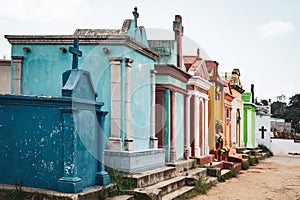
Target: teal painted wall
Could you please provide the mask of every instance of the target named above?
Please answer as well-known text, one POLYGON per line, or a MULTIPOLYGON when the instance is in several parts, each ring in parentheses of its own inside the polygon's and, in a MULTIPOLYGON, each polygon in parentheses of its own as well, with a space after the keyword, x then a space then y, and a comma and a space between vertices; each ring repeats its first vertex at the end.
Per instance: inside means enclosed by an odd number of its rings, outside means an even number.
POLYGON ((156 63, 161 64, 171 64, 175 66, 177 65, 177 42, 174 40, 149 40, 149 44, 150 48, 154 50, 160 54, 159 58, 156 61, 156 63))
MULTIPOLYGON (((154 69, 154 61, 151 59, 125 46, 107 45, 80 45, 80 49, 84 55, 79 60, 79 69, 90 71, 93 83, 98 94, 97 102, 104 102, 103 110, 110 111, 110 66, 109 57, 125 57, 135 60, 132 64, 131 85, 131 99, 132 105, 131 110, 132 130, 132 134, 134 141, 134 149, 149 149, 150 127, 151 105, 151 89, 150 70, 154 69), (102 49, 105 47, 110 49, 109 53, 105 54, 102 49)), ((27 53, 23 51, 24 45, 12 45, 12 56, 24 56, 23 64, 22 85, 22 94, 33 94, 40 95, 57 96, 61 95, 61 91, 62 81, 61 74, 72 66, 72 55, 69 53, 63 53, 59 48, 63 46, 67 49, 72 45, 25 45, 31 49, 31 52, 27 53)), ((110 135, 110 115, 109 113, 104 127, 107 130, 106 141, 110 135)), ((145 36, 141 35, 140 40, 145 42, 145 36)), ((125 74, 123 71, 123 78, 125 74)))
POLYGON ((168 89, 166 89, 164 93, 164 112, 165 110, 164 117, 164 143, 165 157, 165 161, 168 162, 170 161, 170 108, 170 90, 168 89))
MULTIPOLYGON (((98 128, 99 124, 96 117, 95 104, 90 101, 83 101, 76 104, 77 111, 72 118, 64 118, 62 113, 64 109, 70 110, 74 106, 71 98, 62 97, 50 97, 28 96, 0 95, 0 152, 1 156, 0 163, 0 177, 1 183, 12 184, 21 184, 34 187, 58 190, 57 182, 60 178, 68 174, 75 174, 82 179, 82 187, 87 187, 95 184, 96 174, 98 171, 98 128), (74 145, 71 140, 73 133, 77 139, 74 145), (68 162, 75 159, 75 162, 68 167, 68 162), (63 169, 69 169, 68 173, 63 169), (71 131, 76 128, 75 133, 71 131), (64 141, 66 137, 69 141, 64 141)), ((97 108, 101 105, 97 103, 97 108)))
POLYGON ((175 145, 176 155, 176 159, 179 160, 184 158, 184 114, 184 95, 180 93, 176 92, 178 93, 175 93, 175 145))
POLYGON ((170 76, 164 75, 157 75, 156 78, 156 83, 159 84, 171 84, 183 89, 186 89, 186 85, 185 83, 174 78, 170 76))

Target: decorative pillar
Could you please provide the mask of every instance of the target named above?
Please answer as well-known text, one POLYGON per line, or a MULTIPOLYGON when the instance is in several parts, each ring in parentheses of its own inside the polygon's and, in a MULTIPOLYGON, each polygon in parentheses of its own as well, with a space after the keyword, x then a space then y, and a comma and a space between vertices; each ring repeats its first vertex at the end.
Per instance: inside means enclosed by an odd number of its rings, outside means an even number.
POLYGON ((155 135, 158 140, 158 148, 164 148, 164 119, 165 121, 164 114, 164 94, 165 88, 161 88, 157 89, 156 87, 155 102, 155 134, 157 135, 155 135))
POLYGON ((82 179, 77 176, 76 154, 75 154, 77 150, 77 135, 78 137, 76 126, 75 128, 76 120, 74 117, 75 112, 77 112, 77 111, 71 108, 68 109, 62 109, 63 121, 63 148, 64 152, 63 157, 64 161, 63 168, 64 166, 63 174, 64 172, 63 177, 60 178, 57 183, 58 183, 58 191, 70 193, 77 193, 81 191, 82 191, 83 185, 82 179))
POLYGON ((125 71, 125 142, 124 147, 125 151, 133 151, 133 140, 131 137, 131 122, 130 117, 131 119, 131 64, 133 61, 133 60, 126 58, 125 60, 126 64, 125 71))
POLYGON ((184 157, 185 159, 189 159, 190 157, 190 142, 189 138, 190 132, 190 102, 189 104, 190 99, 190 95, 186 95, 184 96, 185 114, 184 119, 185 129, 184 134, 185 132, 185 138, 184 153, 184 157))
POLYGON ((204 136, 205 134, 204 143, 204 147, 205 151, 204 154, 207 155, 209 154, 208 138, 208 99, 206 99, 204 100, 205 110, 204 108, 205 112, 205 116, 204 121, 205 121, 204 136))
MULTIPOLYGON (((244 110, 243 107, 241 107, 240 112, 240 118, 241 116, 239 127, 239 132, 240 142, 240 146, 238 147, 244 147, 244 116, 245 118, 244 114, 244 110)), ((241 101, 241 105, 244 105, 242 104, 243 102, 241 101)))
POLYGON ((170 150, 170 162, 175 163, 176 159, 175 141, 175 92, 171 90, 170 92, 171 102, 171 125, 170 123, 171 127, 171 131, 170 138, 171 143, 170 150))
POLYGON ((198 158, 200 157, 200 153, 199 140, 199 135, 200 129, 199 125, 200 117, 199 100, 199 97, 197 96, 195 96, 195 128, 194 145, 195 157, 198 158))
POLYGON ((202 121, 201 119, 202 126, 201 124, 201 135, 200 135, 202 143, 201 141, 201 155, 205 155, 205 145, 204 143, 205 137, 204 133, 205 135, 205 116, 203 115, 205 115, 204 111, 205 113, 204 105, 205 107, 203 99, 201 97, 201 110, 202 112, 200 113, 202 121))
POLYGON ((111 95, 111 129, 110 127, 111 134, 108 140, 107 147, 108 150, 113 150, 122 151, 122 140, 120 136, 121 132, 121 79, 120 81, 121 73, 121 64, 122 58, 120 57, 116 57, 112 58, 108 58, 110 59, 111 71, 111 89, 110 87, 111 95))
POLYGON ((252 148, 252 113, 251 109, 247 109, 247 123, 248 121, 247 126, 247 148, 252 148))
POLYGON ((110 178, 109 174, 105 171, 104 160, 104 145, 105 147, 104 140, 104 124, 105 116, 109 113, 107 112, 99 111, 101 110, 101 106, 100 108, 96 109, 97 118, 98 122, 98 159, 97 157, 98 163, 98 171, 96 175, 96 184, 99 185, 104 186, 110 184, 110 178))
POLYGON ((23 56, 12 56, 13 64, 13 89, 12 93, 18 95, 22 93, 22 68, 23 56))
POLYGON ((151 104, 151 131, 150 144, 150 148, 155 149, 159 148, 158 147, 158 138, 154 135, 156 134, 155 121, 156 109, 155 111, 156 97, 156 91, 155 78, 157 71, 155 70, 151 70, 151 104))

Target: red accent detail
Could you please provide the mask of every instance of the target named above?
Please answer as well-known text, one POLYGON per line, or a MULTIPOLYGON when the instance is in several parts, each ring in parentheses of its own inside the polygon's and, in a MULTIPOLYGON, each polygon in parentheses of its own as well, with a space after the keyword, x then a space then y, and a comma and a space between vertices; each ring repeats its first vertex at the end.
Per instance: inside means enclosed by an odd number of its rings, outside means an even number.
POLYGON ((155 97, 156 103, 156 108, 155 117, 156 121, 155 126, 156 137, 158 138, 158 146, 159 148, 163 148, 164 146, 164 134, 163 130, 164 122, 164 101, 163 103, 164 95, 164 90, 161 90, 164 88, 156 88, 156 99, 155 97))

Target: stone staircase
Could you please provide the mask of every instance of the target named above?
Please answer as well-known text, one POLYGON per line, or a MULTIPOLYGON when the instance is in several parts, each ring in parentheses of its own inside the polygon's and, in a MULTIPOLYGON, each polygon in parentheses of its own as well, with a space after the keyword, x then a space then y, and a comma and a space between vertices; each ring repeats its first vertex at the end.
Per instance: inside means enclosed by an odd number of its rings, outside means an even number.
MULTIPOLYGON (((195 168, 196 160, 191 159, 183 161, 178 161, 175 163, 171 163, 164 167, 158 169, 136 174, 130 176, 134 182, 136 188, 132 191, 136 194, 134 199, 147 199, 166 200, 173 199, 191 190, 195 187, 197 180, 201 177, 205 178, 207 175, 207 168, 195 168)), ((217 182, 217 178, 213 177, 208 177, 207 181, 215 183, 217 182)))

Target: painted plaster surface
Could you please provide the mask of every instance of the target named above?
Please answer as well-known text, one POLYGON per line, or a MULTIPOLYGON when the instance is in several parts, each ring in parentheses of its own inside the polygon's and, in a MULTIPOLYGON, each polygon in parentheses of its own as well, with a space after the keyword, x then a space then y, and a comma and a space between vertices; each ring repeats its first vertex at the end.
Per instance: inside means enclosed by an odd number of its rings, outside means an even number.
POLYGON ((152 150, 132 151, 133 152, 121 151, 123 152, 117 151, 105 150, 105 164, 109 167, 113 168, 119 171, 130 174, 137 173, 162 167, 165 165, 165 157, 164 150, 162 149, 150 149, 152 150), (147 165, 144 164, 147 163, 147 165))
POLYGON ((10 60, 4 60, 0 59, 0 94, 10 94, 11 90, 10 73, 11 68, 10 70, 11 63, 10 60))
MULTIPOLYGON (((132 104, 131 108, 132 130, 138 136, 133 135, 135 149, 147 149, 149 145, 145 138, 150 138, 150 115, 151 109, 150 95, 151 79, 150 70, 154 69, 153 60, 125 46, 111 45, 80 45, 83 55, 79 61, 79 69, 90 71, 93 84, 98 95, 97 101, 104 102, 105 104, 103 109, 110 110, 110 97, 111 91, 109 86, 110 80, 110 66, 109 57, 117 57, 130 58, 134 60, 132 64, 131 87, 131 98, 132 104), (101 50, 105 47, 109 49, 109 55, 101 50)), ((63 66, 71 66, 72 60, 68 53, 64 53, 60 49, 62 46, 68 49, 71 45, 55 45, 37 44, 27 45, 32 51, 28 53, 23 51, 24 45, 13 44, 12 49, 12 54, 24 56, 23 64, 22 85, 22 94, 46 95, 57 96, 60 94, 62 81, 60 76, 56 74, 61 74, 69 68, 63 66)), ((110 126, 110 121, 108 119, 104 129, 109 130, 110 126)), ((120 78, 123 82, 125 78, 125 72, 123 72, 120 78)), ((106 118, 110 119, 110 113, 106 118)), ((106 139, 110 134, 108 131, 106 139)))
POLYGON ((56 97, 22 96, 0 95, 0 152, 4 157, 0 161, 0 169, 1 167, 0 178, 1 182, 11 184, 22 184, 35 187, 52 189, 57 190, 57 183, 58 179, 64 176, 71 175, 76 170, 77 175, 81 178, 85 187, 95 184, 95 175, 97 171, 97 130, 95 115, 95 111, 85 103, 78 103, 76 107, 81 109, 74 117, 74 121, 64 121, 62 113, 62 109, 69 109, 73 106, 71 98, 56 97), (75 122, 77 137, 76 145, 77 149, 68 155, 64 154, 64 145, 70 144, 64 140, 64 130, 72 127, 73 122, 75 122), (75 162, 68 162, 69 159, 75 159, 75 162), (87 119, 90 123, 84 123, 87 119))
POLYGON ((180 160, 184 158, 184 116, 184 95, 180 93, 175 93, 175 141, 176 159, 179 160, 180 160))

